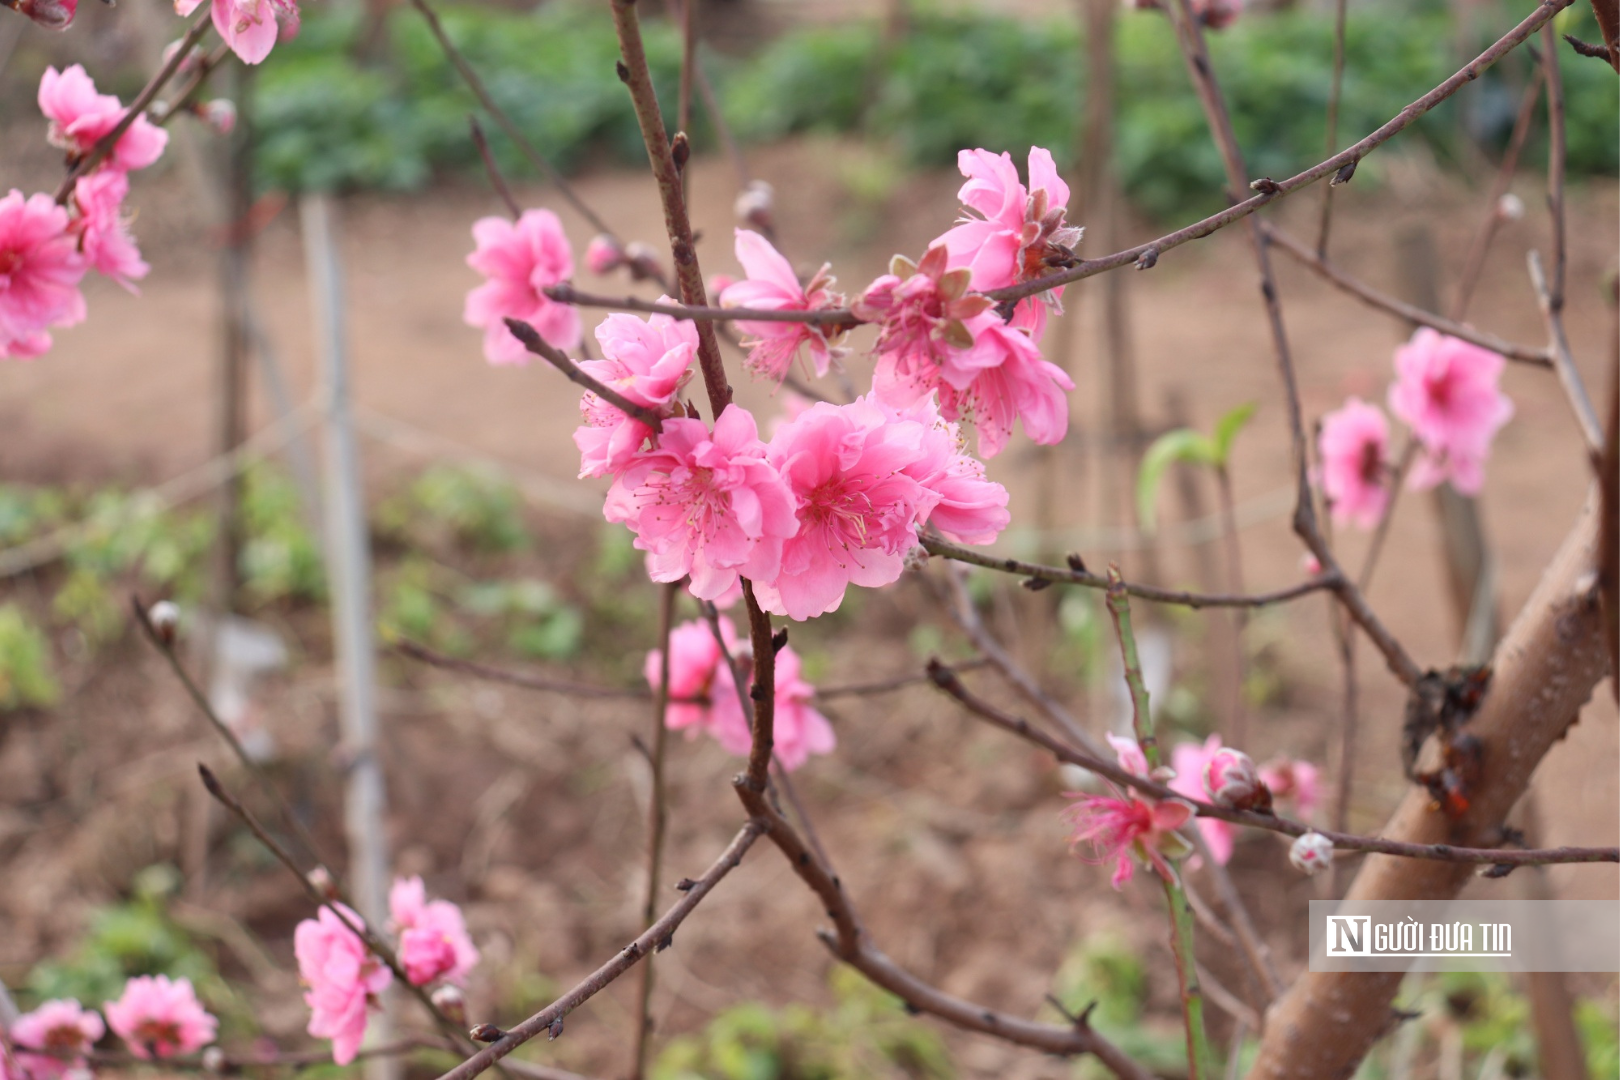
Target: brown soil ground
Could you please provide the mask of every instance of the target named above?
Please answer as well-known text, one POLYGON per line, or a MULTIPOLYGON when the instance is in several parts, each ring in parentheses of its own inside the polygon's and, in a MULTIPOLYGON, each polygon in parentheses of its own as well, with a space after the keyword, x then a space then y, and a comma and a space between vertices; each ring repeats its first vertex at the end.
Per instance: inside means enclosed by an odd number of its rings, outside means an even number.
MULTIPOLYGON (((1116 932, 1147 956, 1155 1022, 1174 1022, 1175 991, 1161 922, 1132 914, 1151 898, 1143 881, 1116 895, 1101 872, 1065 855, 1059 779, 1049 763, 916 688, 891 696, 830 702, 840 751, 805 768, 799 781, 828 849, 882 949, 942 989, 1021 1015, 1053 1015, 1041 1001, 1066 953, 1089 934, 1116 932)), ((640 908, 645 769, 630 743, 649 710, 481 685, 389 662, 383 706, 397 866, 465 904, 487 960, 472 989, 475 1017, 533 970, 565 988, 627 940, 640 908)), ((81 931, 87 910, 118 895, 138 867, 168 859, 192 869, 185 905, 262 936, 271 962, 229 961, 254 975, 268 1030, 294 1041, 304 1020, 291 975, 290 925, 305 913, 292 882, 246 865, 219 841, 203 861, 193 760, 225 760, 154 658, 131 639, 95 668, 72 668, 63 707, 0 727, 0 976, 9 982, 81 931)), ((499 209, 484 190, 452 186, 418 198, 356 198, 341 205, 356 399, 445 441, 364 446, 373 491, 431 460, 471 454, 504 462, 537 498, 532 521, 542 543, 532 569, 565 583, 588 560, 594 510, 571 475, 577 395, 548 369, 489 368, 460 316, 471 221, 499 209)), ((0 476, 14 482, 160 481, 211 456, 217 307, 211 247, 184 213, 193 193, 177 169, 138 183, 143 245, 155 268, 138 298, 92 283, 88 323, 63 333, 47 359, 0 367, 0 476)), ((1249 253, 1232 230, 1173 252, 1127 284, 1144 416, 1162 424, 1172 389, 1200 427, 1244 400, 1261 403, 1233 463, 1247 587, 1264 590, 1297 580, 1300 554, 1276 494, 1289 480, 1287 430, 1249 253)), ((660 958, 659 1031, 688 1031, 737 1000, 826 1002, 829 960, 812 933, 822 913, 776 854, 761 848, 704 905, 660 958)), ((782 244, 806 268, 827 259, 852 290, 882 271, 891 252, 918 253, 953 217, 956 177, 906 177, 880 198, 858 196, 849 173, 872 148, 807 142, 757 152, 754 168, 778 187, 782 244)), ((1121 519, 1106 491, 1130 487, 1097 441, 1108 412, 1101 373, 1099 289, 1091 282, 1069 294, 1067 361, 1077 380, 1071 442, 1051 458, 1020 441, 990 467, 1014 492, 1015 531, 999 547, 1081 551, 1092 566, 1120 557, 1130 573, 1147 573, 1141 554, 1114 551, 1096 530, 1121 519)), ((1590 485, 1575 427, 1558 384, 1546 373, 1511 365, 1504 382, 1518 413, 1497 441, 1482 509, 1502 571, 1501 609, 1511 618, 1574 520, 1590 485)), ((1433 234, 1448 296, 1483 199, 1392 153, 1380 187, 1342 189, 1332 248, 1339 263, 1383 289, 1399 290, 1398 239, 1419 226, 1433 234)), ((1306 411, 1314 419, 1352 393, 1380 398, 1402 327, 1277 259, 1306 411)), ((1340 679, 1322 601, 1260 615, 1250 630, 1283 688, 1250 722, 1256 758, 1283 750, 1324 761, 1336 736, 1340 679)), ((1620 748, 1613 697, 1605 686, 1535 779, 1545 844, 1620 841, 1620 748)), ((1446 665, 1457 647, 1434 510, 1427 496, 1403 499, 1371 603, 1423 664, 1446 665)), ((334 688, 326 630, 308 613, 285 620, 301 660, 264 703, 291 756, 280 778, 308 804, 336 811, 334 688)), ((910 579, 795 637, 833 684, 916 670, 905 636, 919 618, 956 637, 925 589, 910 579)), ((1601 387, 1613 324, 1596 283, 1614 264, 1620 191, 1606 182, 1571 192, 1569 334, 1589 386, 1601 387)), ((740 820, 728 782, 737 765, 711 744, 674 742, 668 880, 704 868, 740 820)), ((290 208, 265 230, 255 263, 255 297, 297 398, 313 392, 313 345, 297 216, 290 208)), ((1406 787, 1395 766, 1400 686, 1362 649, 1363 730, 1353 824, 1375 829, 1406 787)), ((1533 211, 1501 234, 1471 312, 1482 327, 1523 343, 1546 338, 1523 268, 1526 250, 1546 247, 1545 214, 1533 211)), ((1286 972, 1300 964, 1305 904, 1320 888, 1287 870, 1282 850, 1263 836, 1240 846, 1237 875, 1286 972)), ((607 1076, 621 1072, 632 999, 629 979, 569 1019, 567 1037, 538 1049, 536 1058, 607 1076)), ((580 190, 625 236, 657 240, 663 226, 646 177, 612 172, 585 178, 580 190)), ((736 272, 729 250, 731 179, 724 162, 698 160, 693 184, 705 271, 736 272)), ((1070 1066, 980 1037, 946 1035, 964 1076, 1066 1077, 1070 1066)), ((1005 588, 993 624, 1042 670, 1056 595, 1005 588)), ((1582 866, 1549 872, 1560 895, 1615 897, 1620 869, 1582 866)), ((1212 548, 1162 547, 1161 579, 1192 586, 1212 548)), ((1068 671, 1046 670, 1055 690, 1098 730, 1101 708, 1068 671)), ((1279 209, 1281 222, 1307 233, 1318 208, 1314 189, 1279 209)), ((551 192, 534 188, 519 198, 558 209, 579 247, 590 232, 551 192)), ((1197 686, 1198 646, 1187 643, 1177 664, 1197 686)), ((1216 972, 1241 987, 1231 958, 1209 951, 1216 972)), ((633 659, 652 643, 651 623, 622 649, 633 659)), ((981 675, 986 692, 1016 707, 1012 692, 981 675)), ((1527 206, 1543 205, 1538 182, 1518 184, 1527 206)), ((767 391, 749 384, 743 399, 769 411, 767 391)), ((265 395, 255 386, 255 424, 271 419, 265 395)), ((613 292, 625 286, 582 276, 581 287, 613 292)), ((1354 566, 1365 538, 1343 541, 1354 566)), ((0 180, 27 183, 9 163, 0 180)), ((1133 222, 1126 240, 1154 235, 1133 222)))

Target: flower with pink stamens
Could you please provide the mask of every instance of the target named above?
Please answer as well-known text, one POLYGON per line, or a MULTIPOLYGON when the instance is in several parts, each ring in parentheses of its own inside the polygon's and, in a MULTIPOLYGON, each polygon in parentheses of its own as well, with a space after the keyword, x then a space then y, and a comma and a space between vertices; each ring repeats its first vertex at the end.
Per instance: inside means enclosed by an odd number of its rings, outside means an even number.
MULTIPOLYGON (((126 110, 116 96, 98 93, 93 81, 81 65, 75 64, 62 71, 49 66, 42 77, 37 97, 40 110, 50 122, 47 136, 50 143, 77 155, 86 154, 122 121, 126 110)), ((103 160, 104 167, 125 171, 144 168, 154 163, 161 155, 168 141, 168 133, 143 116, 136 118, 103 160)))
POLYGON ((69 214, 46 195, 38 193, 25 199, 16 189, 0 200, 0 359, 36 357, 50 348, 49 327, 70 325, 85 319, 85 300, 78 287, 87 266, 69 229, 69 214))
MULTIPOLYGON (((950 269, 969 268, 973 290, 984 292, 1033 280, 1074 262, 1074 248, 1079 244, 1084 230, 1066 223, 1066 205, 1070 193, 1047 150, 1033 146, 1028 159, 1029 188, 1021 183, 1009 153, 997 155, 982 149, 960 151, 958 167, 967 180, 959 192, 959 199, 971 212, 935 241, 948 247, 950 269)), ((1018 302, 1012 324, 1027 329, 1036 341, 1043 334, 1047 307, 1061 313, 1061 286, 1018 302)))
POLYGON ((565 280, 573 274, 573 256, 559 218, 548 209, 526 210, 515 223, 499 217, 482 218, 472 226, 477 249, 466 258, 467 265, 490 279, 467 294, 464 309, 464 323, 484 330, 484 354, 491 364, 528 364, 529 352, 504 324, 507 317, 530 323, 544 341, 565 352, 577 349, 581 339, 581 321, 577 308, 551 300, 542 290, 565 280))
MULTIPOLYGON (((1065 437, 1068 424, 1068 402, 1064 392, 1074 389, 1074 383, 1062 369, 1042 359, 1038 347, 1026 332, 1001 322, 997 316, 988 313, 973 320, 974 347, 941 368, 938 386, 942 415, 951 420, 970 418, 975 425, 979 454, 989 459, 1006 447, 1015 421, 1021 420, 1027 435, 1037 444, 1054 445, 1065 437)), ((883 371, 874 375, 874 384, 883 393, 883 371)))
POLYGON ((105 1025, 97 1011, 84 1009, 77 1000, 54 999, 44 1002, 37 1008, 17 1018, 10 1028, 10 1035, 17 1048, 18 1064, 35 1080, 54 1080, 68 1072, 82 1070, 86 1065, 84 1056, 105 1033, 105 1025))
POLYGON ((1002 485, 988 479, 983 464, 962 451, 962 439, 958 425, 943 418, 932 393, 907 408, 898 410, 874 398, 894 422, 912 421, 923 427, 922 448, 925 455, 902 470, 939 498, 926 520, 949 540, 976 545, 990 544, 1010 522, 1008 491, 1002 485))
POLYGON ((145 277, 151 268, 142 258, 123 212, 123 201, 128 192, 127 174, 111 170, 102 170, 79 179, 75 184, 73 197, 80 216, 74 227, 80 231, 82 252, 92 268, 115 281, 131 293, 139 293, 133 282, 145 277))
POLYGON ((770 443, 770 459, 794 493, 799 532, 784 542, 780 575, 772 582, 755 582, 756 597, 766 610, 801 621, 837 609, 849 584, 876 588, 899 579, 907 552, 917 543, 917 529, 941 499, 905 472, 927 456, 924 427, 915 421, 893 420, 869 395, 845 406, 819 402, 779 427, 770 443))
MULTIPOLYGON (((691 377, 691 364, 699 343, 693 323, 655 314, 644 320, 630 314, 609 314, 594 331, 603 352, 604 360, 579 362, 579 369, 633 402, 665 416, 671 415, 677 393, 691 377)), ((582 454, 580 478, 617 473, 627 468, 654 431, 646 424, 628 415, 589 390, 580 401, 583 424, 574 434, 574 441, 582 454)))
POLYGON ((128 1046, 132 1054, 140 1059, 163 1058, 195 1052, 213 1041, 217 1031, 217 1020, 204 1009, 196 997, 190 979, 182 978, 171 981, 166 975, 131 977, 119 999, 105 1003, 104 1010, 108 1025, 128 1046))
POLYGON ((1425 450, 1412 471, 1410 486, 1418 491, 1431 488, 1448 479, 1460 494, 1477 494, 1483 486, 1483 468, 1495 432, 1513 416, 1513 404, 1498 387, 1505 362, 1499 354, 1423 326, 1395 353, 1396 381, 1389 389, 1390 410, 1408 425, 1425 450))
POLYGON ((1389 501, 1388 424, 1381 410, 1352 396, 1341 408, 1323 417, 1319 439, 1322 487, 1335 522, 1352 523, 1364 529, 1376 527, 1389 501))
MULTIPOLYGON (((1091 857, 1080 856, 1086 861, 1099 864, 1116 862, 1111 882, 1116 891, 1133 878, 1133 856, 1140 858, 1168 881, 1175 876, 1168 860, 1185 854, 1185 841, 1175 832, 1193 815, 1192 807, 1177 799, 1154 800, 1131 792, 1123 793, 1115 789, 1111 796, 1066 791, 1065 796, 1075 800, 1061 815, 1072 826, 1071 851, 1083 844, 1091 845, 1091 857)), ((1115 748, 1121 767, 1135 775, 1146 775, 1146 759, 1136 741, 1110 735, 1109 742, 1115 748)))
POLYGON ((654 581, 672 582, 690 574, 692 594, 703 599, 719 599, 742 577, 765 580, 775 579, 780 567, 782 542, 798 530, 791 491, 767 459, 767 445, 760 440, 752 414, 733 403, 721 413, 712 432, 698 419, 668 418, 654 448, 638 454, 612 486, 603 511, 608 521, 625 522, 636 535, 635 547, 648 552, 648 572, 654 581))
POLYGON ((390 913, 394 928, 399 934, 398 958, 411 984, 422 986, 441 978, 456 985, 464 985, 468 973, 479 961, 479 953, 468 934, 462 913, 458 906, 446 900, 427 901, 421 877, 395 879, 389 895, 390 913))
MULTIPOLYGON (((828 273, 829 265, 824 265, 807 285, 801 285, 787 260, 760 234, 746 229, 736 229, 735 253, 746 274, 746 279, 732 283, 719 295, 722 306, 778 311, 809 311, 842 307, 845 297, 830 290, 835 281, 828 273)), ((750 350, 747 366, 757 374, 780 383, 802 347, 807 348, 816 374, 826 375, 832 360, 844 352, 835 345, 839 334, 825 326, 788 322, 767 322, 740 320, 736 324, 750 350)))
MULTIPOLYGON (((278 39, 290 40, 297 35, 300 23, 300 14, 295 0, 211 0, 211 18, 216 31, 242 62, 251 65, 259 64, 268 56, 278 39)), ((186 17, 200 5, 201 0, 175 0, 176 14, 186 17)))
MULTIPOLYGON (((365 1036, 369 1008, 375 1005, 377 996, 392 980, 392 971, 368 951, 362 939, 330 907, 322 906, 316 919, 305 919, 296 926, 294 944, 301 979, 307 988, 303 999, 313 1012, 306 1031, 313 1037, 333 1040, 333 1061, 341 1066, 352 1062, 365 1036)), ((343 916, 355 926, 363 925, 358 915, 343 906, 343 916)))

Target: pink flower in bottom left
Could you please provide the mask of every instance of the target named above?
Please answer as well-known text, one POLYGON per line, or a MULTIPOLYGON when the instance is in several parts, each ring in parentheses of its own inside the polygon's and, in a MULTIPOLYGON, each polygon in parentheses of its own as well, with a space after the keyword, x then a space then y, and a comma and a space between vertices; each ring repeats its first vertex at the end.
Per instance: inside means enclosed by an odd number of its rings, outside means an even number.
MULTIPOLYGON (((330 907, 322 907, 316 919, 301 921, 295 930, 295 950, 301 978, 307 987, 304 1000, 313 1012, 307 1028, 309 1035, 332 1040, 334 1063, 343 1065, 353 1061, 366 1032, 368 1006, 391 981, 393 973, 368 951, 362 940, 330 907)), ((343 915, 358 927, 361 918, 344 906, 343 915)))
POLYGON ((165 1058, 194 1052, 214 1041, 218 1022, 197 1000, 189 978, 171 980, 165 975, 130 978, 119 1000, 105 1003, 104 1010, 108 1024, 126 1043, 135 1056, 142 1059, 165 1058))
POLYGON ((11 1029, 11 1036, 18 1049, 18 1062, 26 1072, 37 1080, 47 1080, 84 1067, 84 1054, 105 1034, 105 1027, 99 1014, 92 1010, 83 1009, 78 1000, 57 1000, 45 1001, 37 1008, 17 1018, 11 1029))

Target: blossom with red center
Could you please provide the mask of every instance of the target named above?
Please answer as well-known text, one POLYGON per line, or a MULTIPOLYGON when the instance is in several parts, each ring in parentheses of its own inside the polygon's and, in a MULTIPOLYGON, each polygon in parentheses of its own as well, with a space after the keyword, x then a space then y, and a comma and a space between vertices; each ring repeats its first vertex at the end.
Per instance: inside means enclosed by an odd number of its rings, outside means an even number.
POLYGON ((903 571, 905 555, 917 542, 917 529, 941 499, 906 471, 927 456, 924 426, 914 421, 892 419, 869 395, 843 406, 819 402, 778 428, 770 443, 770 459, 793 492, 799 531, 784 543, 780 573, 774 581, 755 581, 755 597, 766 610, 801 621, 837 609, 849 584, 874 587, 893 583, 903 571))
MULTIPOLYGON (((75 64, 62 71, 49 66, 42 77, 37 97, 39 107, 50 123, 47 137, 51 143, 76 155, 86 154, 121 122, 126 111, 116 96, 98 93, 93 81, 81 65, 75 64)), ((104 159, 104 167, 125 171, 144 168, 154 163, 161 155, 168 141, 168 133, 142 115, 136 118, 104 159)))
POLYGON ((1298 817, 1309 821, 1320 802, 1320 790, 1319 769, 1309 761, 1280 757, 1267 762, 1260 770, 1260 777, 1278 801, 1292 801, 1298 817))
MULTIPOLYGON (((303 999, 313 1012, 306 1030, 311 1036, 333 1040, 333 1062, 342 1065, 352 1062, 365 1035, 369 1009, 393 977, 390 970, 369 952, 361 938, 330 907, 322 906, 316 919, 305 919, 296 926, 294 944, 301 980, 307 988, 303 999)), ((358 915, 343 906, 344 916, 355 926, 363 925, 358 915)))
POLYGON ((103 1005, 107 1023, 127 1044, 132 1054, 141 1059, 163 1058, 192 1053, 211 1043, 216 1036, 217 1021, 198 1001, 189 978, 170 980, 166 975, 131 977, 119 999, 103 1005))
POLYGON ((457 985, 464 985, 468 973, 479 961, 479 952, 470 939, 460 907, 446 900, 427 901, 421 877, 395 879, 389 895, 390 913, 394 928, 399 934, 398 958, 411 984, 422 986, 441 978, 457 985))
POLYGON ((1409 425, 1424 451, 1412 471, 1410 487, 1422 491, 1448 479, 1461 494, 1476 495, 1483 487, 1483 468, 1495 432, 1513 416, 1513 404, 1498 387, 1505 362, 1499 354, 1423 326, 1395 353, 1396 381, 1389 389, 1390 411, 1409 425))
MULTIPOLYGON (((935 241, 948 247, 950 269, 965 267, 971 271, 971 288, 982 293, 1043 277, 1059 267, 1072 265, 1084 230, 1066 223, 1066 205, 1070 193, 1046 148, 1032 147, 1028 161, 1028 189, 1020 181, 1009 153, 997 155, 982 149, 959 151, 958 167, 967 180, 957 196, 973 216, 966 216, 935 241)), ((1061 313, 1061 286, 1018 302, 1012 323, 1028 330, 1036 341, 1043 334, 1047 307, 1061 313)))
POLYGON ((490 279, 467 294, 464 309, 464 323, 484 330, 484 355, 493 364, 527 364, 530 354, 504 323, 510 317, 531 324, 543 340, 565 353, 579 347, 582 325, 577 308, 551 300, 542 289, 564 281, 573 274, 573 255, 559 218, 548 209, 526 210, 515 223, 499 217, 482 218, 472 226, 477 249, 466 258, 467 265, 490 279))
POLYGON ((1389 499, 1388 424, 1381 410, 1352 396, 1340 409, 1323 416, 1319 439, 1322 487, 1335 521, 1372 529, 1381 520, 1389 499))
MULTIPOLYGON (((1133 856, 1143 860, 1168 881, 1175 877, 1168 860, 1185 854, 1186 843, 1176 832, 1192 816, 1193 808, 1177 799, 1157 800, 1116 790, 1111 796, 1069 792, 1065 795, 1075 800, 1061 815, 1072 826, 1071 851, 1084 843, 1091 847, 1091 857, 1084 861, 1101 864, 1114 860, 1115 868, 1111 883, 1117 891, 1134 876, 1133 856)), ((1116 749, 1122 767, 1135 775, 1145 775, 1146 760, 1136 742, 1109 736, 1109 741, 1116 749)))
POLYGON ((73 226, 80 234, 81 251, 91 267, 133 293, 139 292, 133 282, 145 277, 151 268, 142 258, 123 212, 123 201, 129 191, 127 174, 111 170, 102 170, 79 179, 74 186, 73 199, 79 215, 73 226))
POLYGON ((984 465, 963 451, 959 425, 944 419, 932 394, 904 409, 895 409, 874 398, 894 422, 912 421, 923 427, 923 456, 902 470, 939 498, 925 520, 948 539, 977 546, 991 543, 1010 522, 1007 488, 987 478, 984 465))
MULTIPOLYGON (((295 0, 211 0, 211 17, 214 27, 231 50, 246 64, 254 65, 263 62, 279 39, 290 40, 296 36, 300 23, 300 14, 295 0)), ((187 16, 200 5, 201 0, 174 0, 177 15, 187 16)))
POLYGON ((35 1080, 54 1080, 71 1070, 79 1070, 85 1067, 84 1055, 105 1033, 105 1026, 98 1012, 84 1009, 77 1000, 48 1000, 35 1009, 18 1017, 11 1027, 10 1034, 18 1050, 18 1064, 35 1080))
MULTIPOLYGON (((689 621, 671 629, 669 701, 664 718, 670 730, 687 730, 689 737, 702 731, 714 737, 727 752, 741 756, 750 753, 751 734, 732 670, 723 657, 747 652, 746 642, 740 646, 732 621, 722 616, 717 620, 726 649, 723 654, 707 621, 689 621)), ((810 755, 831 753, 837 741, 828 720, 811 706, 815 688, 802 678, 802 662, 790 645, 776 652, 773 737, 775 757, 791 772, 805 763, 810 755)), ((650 688, 657 690, 661 671, 661 650, 653 649, 647 657, 643 669, 650 688)))
POLYGON ((48 327, 72 325, 85 319, 86 307, 79 285, 87 265, 78 251, 75 237, 69 231, 69 214, 46 195, 38 193, 25 199, 15 188, 0 201, 0 358, 32 358, 43 354, 52 345, 48 327))
POLYGON ((71 24, 76 14, 77 0, 13 0, 6 4, 45 29, 61 31, 67 29, 71 24))
MULTIPOLYGON (((698 345, 697 331, 691 321, 678 321, 669 316, 655 314, 644 320, 628 314, 610 314, 597 326, 595 334, 606 359, 578 363, 581 370, 635 404, 649 408, 663 416, 672 415, 676 394, 691 377, 690 367, 698 345)), ((580 401, 583 424, 574 434, 575 443, 582 453, 580 478, 616 473, 626 469, 653 433, 651 428, 588 390, 580 401)))
MULTIPOLYGON (((1177 745, 1172 752, 1171 764, 1176 774, 1169 786, 1179 793, 1193 799, 1202 799, 1207 794, 1204 783, 1204 774, 1209 765, 1223 750, 1220 735, 1215 734, 1208 737, 1205 743, 1188 742, 1177 745)), ((1197 824, 1211 855, 1217 864, 1224 865, 1230 860, 1235 843, 1236 828, 1230 823, 1214 817, 1198 817, 1197 824)))
POLYGON ((636 456, 610 489, 603 512, 609 522, 624 522, 636 535, 635 547, 648 552, 648 573, 655 582, 674 582, 690 574, 692 594, 703 599, 719 599, 742 577, 771 581, 780 569, 782 542, 798 530, 791 491, 767 459, 767 445, 759 439, 755 419, 746 409, 732 403, 719 415, 712 432, 699 419, 667 418, 655 447, 636 456))
MULTIPOLYGON (((828 273, 829 265, 824 264, 807 285, 801 285, 790 264, 763 236, 750 230, 736 229, 735 253, 747 276, 729 285, 719 296, 722 306, 778 311, 810 311, 842 307, 845 297, 830 290, 835 281, 828 273)), ((832 360, 845 351, 835 346, 841 332, 827 326, 788 322, 766 322, 739 320, 735 326, 747 336, 742 343, 750 349, 746 365, 760 376, 781 382, 802 347, 807 348, 816 375, 826 375, 832 360)))

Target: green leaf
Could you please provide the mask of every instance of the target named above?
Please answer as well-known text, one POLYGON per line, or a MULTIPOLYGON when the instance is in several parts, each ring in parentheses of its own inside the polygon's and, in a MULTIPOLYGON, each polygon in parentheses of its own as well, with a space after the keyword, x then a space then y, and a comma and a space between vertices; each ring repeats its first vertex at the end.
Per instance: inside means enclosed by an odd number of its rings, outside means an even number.
POLYGON ((1164 473, 1172 463, 1180 462, 1214 464, 1217 460, 1215 443, 1206 436, 1191 429, 1179 429, 1167 433, 1155 440, 1144 456, 1139 473, 1137 487, 1138 516, 1142 531, 1152 534, 1156 526, 1156 496, 1164 473))
POLYGON ((1247 402, 1224 414, 1216 423, 1214 435, 1215 465, 1224 468, 1229 460, 1230 450, 1236 436, 1245 426, 1256 410, 1257 406, 1255 402, 1247 402))

